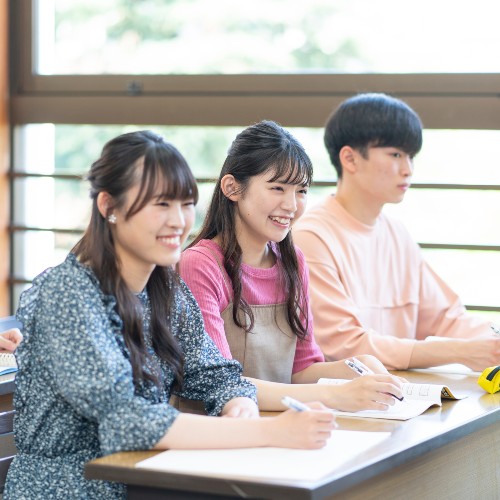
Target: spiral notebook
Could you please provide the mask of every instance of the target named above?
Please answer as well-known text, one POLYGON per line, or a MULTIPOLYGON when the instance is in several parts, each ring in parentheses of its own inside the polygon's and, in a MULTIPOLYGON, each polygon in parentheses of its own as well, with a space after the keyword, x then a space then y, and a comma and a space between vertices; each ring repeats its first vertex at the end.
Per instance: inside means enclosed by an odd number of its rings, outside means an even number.
POLYGON ((0 375, 4 375, 9 373, 16 372, 18 368, 14 354, 8 353, 0 353, 0 375))

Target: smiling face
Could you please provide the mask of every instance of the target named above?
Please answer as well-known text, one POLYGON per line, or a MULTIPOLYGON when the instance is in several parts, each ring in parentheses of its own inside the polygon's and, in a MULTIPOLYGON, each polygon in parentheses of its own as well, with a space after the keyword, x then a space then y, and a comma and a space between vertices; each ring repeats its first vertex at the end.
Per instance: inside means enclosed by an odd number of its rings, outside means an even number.
POLYGON ((137 285, 140 289, 134 292, 140 292, 156 266, 171 266, 177 263, 180 258, 182 245, 185 241, 193 225, 195 214, 193 200, 172 200, 164 198, 161 194, 155 196, 139 211, 127 219, 125 215, 140 191, 137 184, 128 192, 126 205, 121 210, 115 210, 116 220, 113 229, 113 236, 116 253, 121 262, 120 270, 126 282, 130 284, 144 282, 144 285, 137 285))
POLYGON ((193 225, 195 214, 194 203, 193 199, 180 200, 176 199, 168 199, 161 193, 156 194, 137 212, 127 218, 127 213, 139 194, 140 189, 138 183, 127 192, 126 201, 122 208, 113 210, 117 221, 112 227, 115 250, 120 262, 120 272, 127 283, 134 292, 140 292, 144 287, 155 266, 173 266, 179 261, 182 247, 193 225))
POLYGON ((244 193, 238 195, 236 211, 236 227, 238 240, 243 247, 242 241, 264 247, 269 241, 280 242, 287 236, 293 223, 303 214, 306 207, 307 195, 307 186, 288 184, 280 180, 273 180, 273 172, 271 171, 251 178, 244 193))

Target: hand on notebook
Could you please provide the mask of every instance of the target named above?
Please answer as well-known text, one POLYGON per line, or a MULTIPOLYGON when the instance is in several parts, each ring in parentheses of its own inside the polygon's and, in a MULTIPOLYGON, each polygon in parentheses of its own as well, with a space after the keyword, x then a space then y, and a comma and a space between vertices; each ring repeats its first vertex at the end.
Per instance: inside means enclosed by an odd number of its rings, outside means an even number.
POLYGON ((324 389, 331 392, 331 397, 332 403, 328 405, 336 409, 353 412, 363 410, 385 410, 396 403, 396 397, 400 399, 403 395, 402 390, 402 383, 401 378, 388 374, 372 374, 358 377, 340 385, 325 385, 324 389))
POLYGON ((21 342, 23 337, 19 329, 15 328, 0 333, 0 352, 13 352, 21 342))

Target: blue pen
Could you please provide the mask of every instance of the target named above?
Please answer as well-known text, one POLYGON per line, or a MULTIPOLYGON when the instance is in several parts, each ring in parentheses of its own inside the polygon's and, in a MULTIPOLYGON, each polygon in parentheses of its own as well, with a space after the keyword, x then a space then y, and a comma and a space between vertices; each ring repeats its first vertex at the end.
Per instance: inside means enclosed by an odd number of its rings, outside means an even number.
POLYGON ((296 411, 303 412, 301 411, 306 411, 310 410, 310 409, 307 405, 288 396, 284 396, 281 401, 283 405, 296 411))

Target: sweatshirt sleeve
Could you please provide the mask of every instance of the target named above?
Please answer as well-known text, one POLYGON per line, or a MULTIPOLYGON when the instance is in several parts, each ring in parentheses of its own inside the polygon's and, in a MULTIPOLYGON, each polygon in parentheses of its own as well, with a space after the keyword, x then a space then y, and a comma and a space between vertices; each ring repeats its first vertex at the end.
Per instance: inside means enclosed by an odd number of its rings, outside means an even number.
POLYGON ((383 335, 369 328, 364 327, 358 315, 358 308, 340 278, 335 260, 332 256, 331 251, 322 239, 315 233, 306 229, 294 230, 294 240, 305 254, 310 276, 310 293, 314 318, 314 329, 316 339, 324 354, 327 361, 333 361, 359 354, 371 354, 377 357, 388 369, 408 369, 409 363, 415 340, 383 335))
POLYGON ((473 338, 491 336, 490 322, 485 319, 468 314, 460 298, 434 271, 426 262, 422 261, 420 274, 421 278, 421 284, 419 302, 419 319, 417 327, 416 338, 420 340, 430 336, 454 338, 473 338))

